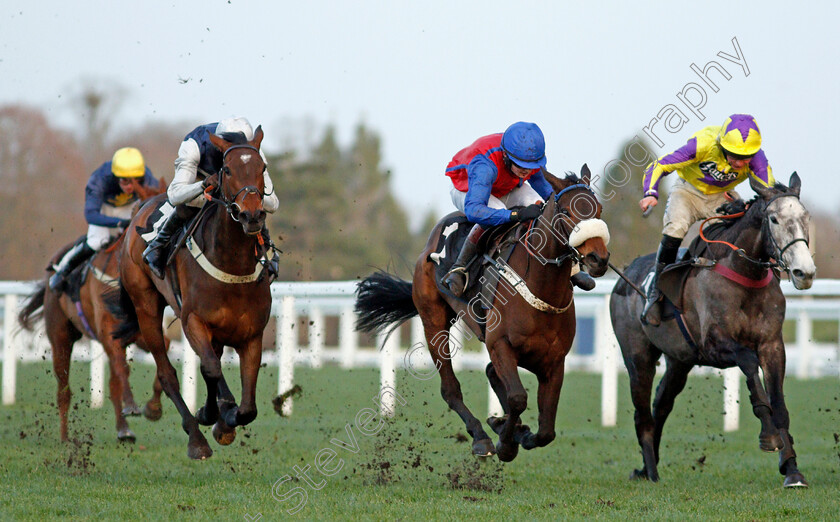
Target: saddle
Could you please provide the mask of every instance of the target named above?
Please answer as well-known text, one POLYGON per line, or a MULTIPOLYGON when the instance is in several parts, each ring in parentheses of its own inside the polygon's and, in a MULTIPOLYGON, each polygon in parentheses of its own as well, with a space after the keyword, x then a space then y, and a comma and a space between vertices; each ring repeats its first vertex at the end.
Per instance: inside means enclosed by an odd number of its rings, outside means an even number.
POLYGON ((450 269, 454 264, 468 235, 474 224, 461 213, 447 219, 442 224, 435 252, 429 255, 428 260, 435 263, 435 279, 437 288, 442 294, 466 304, 472 307, 472 318, 483 319, 493 303, 496 289, 499 283, 498 270, 487 270, 493 259, 508 260, 518 239, 515 235, 518 228, 518 223, 507 223, 487 229, 480 240, 477 255, 467 264, 467 285, 462 296, 456 297, 443 282, 450 269))

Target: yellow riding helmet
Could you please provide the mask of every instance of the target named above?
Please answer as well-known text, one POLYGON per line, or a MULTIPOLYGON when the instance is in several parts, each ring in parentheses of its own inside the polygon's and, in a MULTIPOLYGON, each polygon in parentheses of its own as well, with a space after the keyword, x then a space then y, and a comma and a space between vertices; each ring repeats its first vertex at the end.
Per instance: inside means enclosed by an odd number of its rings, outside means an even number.
POLYGON ((113 174, 117 177, 122 178, 132 178, 143 177, 145 172, 145 164, 144 159, 141 153, 138 149, 131 147, 125 147, 116 151, 112 159, 111 169, 113 174))
POLYGON ((732 114, 724 123, 720 130, 718 140, 722 148, 726 151, 739 156, 750 156, 755 154, 761 149, 761 137, 759 129, 755 120, 751 115, 741 114, 732 114))

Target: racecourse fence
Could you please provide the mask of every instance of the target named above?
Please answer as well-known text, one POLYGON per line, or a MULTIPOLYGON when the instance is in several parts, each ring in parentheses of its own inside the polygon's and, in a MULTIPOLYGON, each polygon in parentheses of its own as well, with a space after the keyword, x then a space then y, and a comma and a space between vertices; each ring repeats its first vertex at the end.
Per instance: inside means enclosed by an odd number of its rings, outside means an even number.
MULTIPOLYGON (((397 388, 397 368, 410 368, 403 378, 437 378, 426 347, 421 323, 417 317, 388 338, 370 338, 355 331, 354 296, 356 281, 300 283, 276 282, 272 285, 272 318, 264 338, 263 363, 279 367, 278 394, 292 390, 295 366, 321 367, 326 364, 338 365, 343 368, 376 367, 380 369, 382 415, 392 414, 394 395, 385 391, 397 388)), ((797 291, 787 280, 781 283, 787 299, 786 323, 791 322, 794 340, 786 343, 787 374, 804 379, 827 376, 840 377, 840 280, 817 280, 809 291, 797 291), (823 337, 830 330, 829 341, 814 341, 814 325, 818 325, 823 337)), ((616 280, 600 279, 592 292, 575 292, 578 331, 573 348, 566 361, 566 370, 600 373, 602 384, 601 424, 605 426, 616 425, 618 392, 618 374, 625 371, 609 317, 609 295, 616 280)), ((23 331, 18 325, 16 316, 25 296, 32 292, 35 285, 30 282, 0 282, 3 324, 2 333, 2 401, 5 406, 15 402, 17 365, 50 359, 50 348, 42 323, 36 324, 34 332, 23 331)), ((184 399, 194 412, 197 400, 198 358, 187 345, 174 318, 169 314, 163 321, 172 342, 170 358, 181 371, 181 386, 184 399)), ((74 348, 73 361, 90 363, 90 404, 94 409, 104 404, 106 358, 100 343, 83 339, 74 348)), ((451 331, 452 364, 455 370, 483 370, 489 361, 486 351, 462 324, 456 324, 451 331)), ((738 430, 738 408, 741 374, 737 368, 722 370, 695 367, 694 373, 721 374, 723 378, 724 431, 738 430)), ((151 355, 131 346, 127 354, 134 364, 154 364, 151 355)), ((488 415, 500 415, 502 409, 488 384, 488 415)), ((233 350, 226 347, 222 365, 238 365, 238 359, 233 350)), ((293 398, 283 402, 284 414, 293 414, 293 398)))

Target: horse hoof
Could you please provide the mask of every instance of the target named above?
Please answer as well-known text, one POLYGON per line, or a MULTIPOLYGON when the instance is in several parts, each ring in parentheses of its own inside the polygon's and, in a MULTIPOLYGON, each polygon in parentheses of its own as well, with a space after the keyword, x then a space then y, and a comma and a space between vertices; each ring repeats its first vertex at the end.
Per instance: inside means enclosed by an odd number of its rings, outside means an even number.
POLYGON ((497 456, 501 462, 510 462, 515 459, 518 454, 519 448, 517 444, 510 445, 499 443, 496 447, 497 456))
POLYGON ((777 434, 769 436, 759 436, 760 445, 760 449, 765 452, 778 452, 783 448, 784 444, 781 437, 777 434))
POLYGON ((789 475, 785 477, 783 488, 805 488, 809 487, 809 485, 801 473, 796 472, 789 475))
POLYGON ((128 429, 122 429, 124 430, 119 430, 118 435, 118 440, 122 442, 130 442, 132 443, 136 441, 136 436, 132 430, 128 429))
POLYGON ((219 418, 219 413, 217 409, 213 414, 207 412, 206 406, 201 406, 196 414, 196 419, 198 423, 204 426, 210 426, 215 424, 219 418))
POLYGON ((123 408, 121 412, 123 416, 138 416, 142 413, 139 408, 136 404, 131 404, 133 405, 128 405, 123 408))
POLYGON ((501 430, 507 419, 507 416, 500 417, 489 417, 486 422, 496 434, 500 434, 501 430))
POLYGON ((634 469, 631 473, 629 477, 630 480, 648 480, 651 482, 658 482, 659 480, 658 474, 654 473, 652 476, 648 474, 647 470, 643 468, 644 469, 634 469))
POLYGON ((488 438, 475 441, 472 446, 472 450, 474 455, 480 457, 490 457, 495 455, 496 451, 492 441, 488 438))
POLYGON ((155 421, 159 420, 162 416, 162 407, 153 407, 148 404, 143 408, 143 414, 145 418, 151 421, 155 421))
POLYGON ((223 420, 219 419, 214 425, 212 431, 213 436, 217 443, 224 446, 229 445, 235 440, 236 434, 236 429, 227 425, 223 420))
POLYGON ((197 460, 204 460, 211 457, 213 453, 212 449, 204 441, 204 445, 188 446, 188 455, 190 459, 197 460))

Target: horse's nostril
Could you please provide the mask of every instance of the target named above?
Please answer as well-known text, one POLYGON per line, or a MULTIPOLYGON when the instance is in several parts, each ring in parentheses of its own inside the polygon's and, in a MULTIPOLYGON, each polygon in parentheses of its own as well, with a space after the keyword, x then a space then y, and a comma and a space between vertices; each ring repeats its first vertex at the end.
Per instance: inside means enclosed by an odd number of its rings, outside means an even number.
POLYGON ((805 276, 805 274, 802 270, 798 269, 794 269, 793 271, 793 275, 798 278, 801 278, 805 276))

